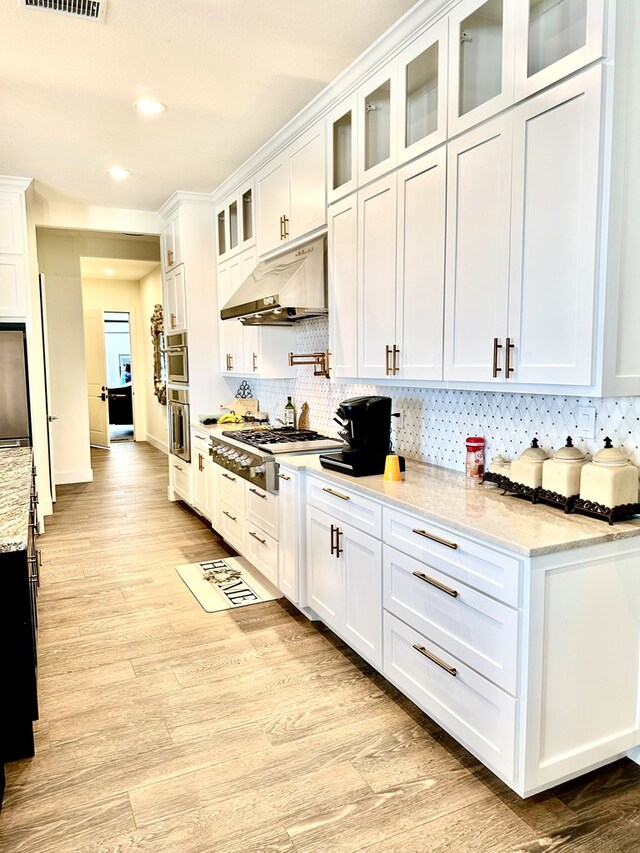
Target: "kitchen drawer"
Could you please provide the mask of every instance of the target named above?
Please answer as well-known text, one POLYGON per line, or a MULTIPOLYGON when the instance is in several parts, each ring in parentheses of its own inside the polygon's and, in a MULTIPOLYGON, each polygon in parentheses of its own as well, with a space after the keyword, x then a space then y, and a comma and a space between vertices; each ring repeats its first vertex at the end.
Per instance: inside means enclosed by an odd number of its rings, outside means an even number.
POLYGON ((383 599, 385 609, 392 613, 505 690, 516 695, 519 612, 424 564, 385 545, 383 555, 383 599))
POLYGON ((223 469, 219 478, 220 492, 219 497, 223 503, 235 508, 243 517, 245 514, 245 481, 239 476, 229 471, 223 469))
POLYGON ((209 441, 208 435, 203 431, 196 429, 191 431, 192 439, 192 449, 200 452, 206 456, 208 455, 209 441))
POLYGON ((345 521, 361 531, 380 539, 382 530, 382 508, 380 504, 356 492, 344 487, 314 476, 309 476, 307 482, 307 504, 325 512, 333 519, 345 521))
POLYGON ((173 490, 177 497, 191 504, 191 479, 190 464, 171 456, 171 473, 173 490))
POLYGON ((246 524, 243 514, 238 511, 236 507, 221 501, 220 522, 219 532, 225 541, 242 554, 245 554, 245 536, 246 524))
POLYGON ((454 531, 440 526, 424 519, 395 509, 385 507, 383 517, 383 539, 386 544, 441 571, 516 608, 519 602, 520 561, 516 558, 500 553, 454 531))
POLYGON ((246 527, 245 549, 244 555, 267 579, 277 586, 278 580, 278 542, 272 537, 267 534, 259 527, 247 520, 246 527))
POLYGON ((246 513, 247 521, 259 527, 264 532, 268 533, 271 538, 278 539, 278 495, 267 491, 248 482, 246 488, 246 513))
POLYGON ((392 682, 427 714, 485 763, 509 780, 513 779, 514 772, 516 700, 468 667, 457 658, 439 647, 386 611, 384 617, 384 674, 392 682), (425 652, 435 656, 442 665, 425 656, 425 652))

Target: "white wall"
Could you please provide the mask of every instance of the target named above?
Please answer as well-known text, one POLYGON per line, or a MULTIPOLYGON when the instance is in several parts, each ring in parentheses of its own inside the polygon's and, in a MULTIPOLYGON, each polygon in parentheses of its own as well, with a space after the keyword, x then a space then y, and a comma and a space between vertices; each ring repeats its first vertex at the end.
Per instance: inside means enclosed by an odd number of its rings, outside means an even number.
POLYGON ((161 272, 159 268, 152 272, 140 281, 140 292, 141 312, 144 319, 148 345, 144 346, 143 353, 146 380, 144 385, 147 425, 146 440, 167 454, 168 448, 167 406, 159 403, 154 393, 153 384, 153 353, 151 335, 151 318, 156 304, 162 304, 163 296, 161 272))

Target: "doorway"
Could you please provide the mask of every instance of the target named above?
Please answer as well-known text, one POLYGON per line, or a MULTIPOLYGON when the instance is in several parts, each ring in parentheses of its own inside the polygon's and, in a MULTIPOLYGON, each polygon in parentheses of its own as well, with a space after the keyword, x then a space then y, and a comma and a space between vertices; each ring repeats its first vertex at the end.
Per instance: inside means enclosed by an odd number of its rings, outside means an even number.
POLYGON ((132 371, 130 313, 123 311, 105 311, 104 316, 104 337, 107 383, 109 436, 110 442, 134 440, 133 383, 132 371))

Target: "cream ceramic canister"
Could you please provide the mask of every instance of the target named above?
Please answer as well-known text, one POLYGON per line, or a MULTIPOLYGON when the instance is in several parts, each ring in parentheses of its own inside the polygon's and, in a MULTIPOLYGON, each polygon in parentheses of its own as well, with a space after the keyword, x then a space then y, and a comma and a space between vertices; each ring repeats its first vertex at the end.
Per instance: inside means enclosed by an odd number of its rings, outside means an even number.
POLYGON ((608 436, 605 440, 604 448, 595 455, 593 461, 583 466, 581 473, 580 488, 580 498, 585 501, 589 501, 611 509, 621 506, 638 503, 639 493, 639 475, 638 468, 629 461, 619 448, 614 448, 608 436))
POLYGON ((570 435, 566 440, 566 445, 556 450, 552 457, 544 461, 542 469, 542 486, 545 490, 567 498, 577 496, 580 491, 581 474, 583 466, 589 462, 589 457, 587 453, 574 446, 570 435))
POLYGON ((525 450, 520 456, 511 463, 511 469, 510 478, 512 482, 524 485, 533 489, 540 487, 542 483, 542 468, 543 464, 548 457, 547 451, 539 447, 537 438, 534 438, 530 447, 525 450))

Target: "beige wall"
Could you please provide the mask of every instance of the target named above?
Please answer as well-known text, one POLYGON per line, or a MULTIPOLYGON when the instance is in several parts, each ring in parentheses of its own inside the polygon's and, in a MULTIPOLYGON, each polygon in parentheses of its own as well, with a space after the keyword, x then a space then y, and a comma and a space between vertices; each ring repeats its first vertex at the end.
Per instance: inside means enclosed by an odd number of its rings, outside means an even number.
POLYGON ((143 348, 146 376, 144 388, 144 393, 146 404, 146 440, 163 451, 168 452, 167 406, 159 403, 154 393, 153 386, 153 354, 151 336, 151 318, 155 305, 163 303, 162 280, 160 266, 156 271, 152 272, 140 281, 140 296, 141 310, 144 323, 145 344, 143 348))

